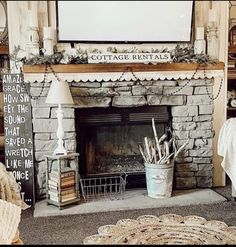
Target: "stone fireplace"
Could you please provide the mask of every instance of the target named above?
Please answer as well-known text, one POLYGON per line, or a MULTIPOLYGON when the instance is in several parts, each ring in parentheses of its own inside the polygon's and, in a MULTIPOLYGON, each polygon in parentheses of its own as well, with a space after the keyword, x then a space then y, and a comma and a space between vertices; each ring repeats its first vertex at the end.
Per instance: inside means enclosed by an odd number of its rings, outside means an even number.
MULTIPOLYGON (((159 74, 155 72, 137 72, 136 76, 139 80, 134 79, 133 73, 128 73, 119 81, 121 73, 73 73, 57 74, 61 78, 67 80, 70 85, 75 105, 64 107, 64 116, 65 146, 67 150, 75 152, 82 152, 80 168, 82 174, 101 173, 114 172, 114 164, 120 164, 119 158, 113 154, 123 154, 123 161, 126 156, 128 160, 126 164, 132 164, 130 169, 139 170, 140 157, 136 157, 137 161, 132 160, 137 152, 136 147, 132 142, 140 141, 140 137, 133 134, 142 131, 142 138, 150 134, 152 121, 148 122, 153 116, 160 119, 159 125, 160 134, 164 132, 167 125, 171 128, 177 139, 178 148, 189 138, 189 144, 176 160, 174 179, 175 189, 187 189, 212 187, 213 176, 212 151, 212 141, 214 133, 212 125, 213 103, 208 94, 212 95, 213 90, 214 76, 221 75, 222 71, 212 70, 207 71, 205 80, 203 73, 198 72, 193 79, 194 70, 177 72, 173 71, 159 74), (102 166, 96 167, 93 159, 104 159, 100 153, 108 153, 109 148, 113 150, 106 162, 113 160, 113 167, 107 167, 104 171, 102 166), (127 123, 127 116, 135 117, 135 114, 142 119, 134 124, 127 123), (99 153, 93 154, 95 145, 100 146, 99 153), (127 130, 131 138, 127 143, 127 130), (89 131, 89 135, 84 135, 83 130, 89 131), (125 145, 123 149, 116 148, 120 145, 125 145), (106 140, 106 147, 100 144, 106 140), (109 130, 113 133, 108 135, 109 130), (97 142, 98 137, 101 142, 97 142), (132 155, 127 155, 132 151, 132 155)), ((50 84, 46 82, 42 97, 38 100, 32 102, 34 145, 35 163, 37 182, 37 189, 38 195, 43 195, 45 186, 45 172, 44 155, 55 148, 57 139, 56 135, 57 121, 55 112, 56 108, 45 104, 45 100, 50 84)), ((26 73, 25 78, 31 82, 31 91, 34 96, 41 90, 43 74, 31 73, 26 73)))
POLYGON ((124 172, 128 175, 127 180, 127 187, 134 186, 135 183, 138 186, 144 186, 144 166, 143 159, 139 150, 139 145, 143 145, 144 136, 153 137, 151 125, 151 119, 154 118, 156 124, 158 137, 167 132, 167 128, 170 124, 170 113, 168 112, 169 108, 166 106, 144 106, 142 107, 117 107, 95 108, 89 108, 75 109, 75 122, 77 137, 77 150, 80 155, 80 173, 81 177, 94 175, 98 176, 113 175, 124 172))
POLYGON ((144 136, 152 137, 151 119, 155 118, 158 134, 160 136, 166 132, 166 125, 170 122, 167 107, 153 106, 148 107, 144 107, 116 108, 112 107, 91 109, 76 109, 75 114, 76 133, 81 133, 77 135, 77 149, 80 154, 80 174, 84 175, 108 173, 108 174, 120 172, 122 170, 127 173, 143 172, 143 161, 139 150, 138 145, 142 145, 144 136))

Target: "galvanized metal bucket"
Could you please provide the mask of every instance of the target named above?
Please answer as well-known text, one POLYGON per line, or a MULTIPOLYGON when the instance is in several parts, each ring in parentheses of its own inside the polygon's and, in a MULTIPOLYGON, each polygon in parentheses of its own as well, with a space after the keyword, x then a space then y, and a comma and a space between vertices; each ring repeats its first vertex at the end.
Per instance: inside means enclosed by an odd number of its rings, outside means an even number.
POLYGON ((146 182, 147 188, 148 196, 154 198, 167 198, 171 197, 172 193, 173 176, 174 170, 174 163, 173 161, 169 164, 160 164, 160 165, 149 163, 145 163, 146 182))

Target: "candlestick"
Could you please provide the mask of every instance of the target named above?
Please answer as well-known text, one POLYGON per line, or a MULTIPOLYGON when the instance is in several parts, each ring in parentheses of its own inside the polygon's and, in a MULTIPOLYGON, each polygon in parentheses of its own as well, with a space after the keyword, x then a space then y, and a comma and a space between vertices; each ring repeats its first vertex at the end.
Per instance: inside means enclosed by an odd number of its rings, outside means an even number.
POLYGON ((37 14, 36 12, 32 10, 28 10, 28 23, 29 27, 38 27, 38 21, 37 14))
POLYGON ((53 31, 52 27, 43 27, 43 38, 46 39, 53 39, 53 31))
POLYGON ((52 55, 54 52, 53 45, 53 41, 49 39, 44 39, 43 43, 43 47, 45 50, 44 54, 47 55, 52 55))
POLYGON ((205 54, 206 52, 206 42, 204 38, 204 27, 196 27, 196 38, 194 42, 194 53, 197 54, 205 54))
POLYGON ((38 11, 30 9, 32 10, 27 10, 27 18, 28 16, 27 23, 27 41, 26 46, 27 44, 27 58, 29 58, 34 55, 39 55, 39 42, 38 27, 38 23, 37 12, 38 11))
POLYGON ((54 53, 53 48, 53 28, 51 27, 44 27, 43 30, 43 46, 45 50, 45 55, 52 55, 54 53))
POLYGON ((196 27, 196 38, 197 40, 201 40, 204 39, 204 27, 196 27))
POLYGON ((215 59, 218 59, 219 55, 219 39, 217 33, 218 29, 216 23, 217 22, 209 22, 207 26, 207 54, 211 57, 215 59))
POLYGON ((208 16, 208 22, 216 22, 217 20, 216 16, 216 12, 215 9, 209 9, 208 16))

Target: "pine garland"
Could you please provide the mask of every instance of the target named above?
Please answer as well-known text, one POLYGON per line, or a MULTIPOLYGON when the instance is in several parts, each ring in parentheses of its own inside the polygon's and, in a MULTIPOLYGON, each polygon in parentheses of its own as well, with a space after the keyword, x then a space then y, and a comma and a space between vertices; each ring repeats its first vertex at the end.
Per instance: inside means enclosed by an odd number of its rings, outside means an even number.
POLYGON ((179 46, 178 44, 171 55, 173 62, 177 62, 179 63, 183 62, 188 63, 193 63, 204 64, 215 63, 219 61, 216 59, 212 59, 209 55, 203 54, 194 54, 194 47, 192 46, 183 48, 179 46))
POLYGON ((31 65, 44 64, 60 64, 64 56, 64 51, 60 52, 56 52, 55 54, 51 55, 36 55, 31 57, 31 58, 28 59, 27 60, 25 56, 21 61, 25 64, 31 65))
MULTIPOLYGON (((51 55, 42 55, 44 54, 37 55, 33 55, 28 59, 24 57, 20 59, 17 59, 17 55, 20 50, 18 46, 10 57, 13 61, 17 62, 19 61, 23 63, 28 65, 47 64, 84 64, 88 63, 88 51, 80 48, 76 50, 76 55, 67 55, 64 50, 60 52, 57 52, 51 55)), ((178 44, 174 49, 170 51, 166 48, 160 50, 158 49, 152 49, 151 52, 154 53, 169 52, 171 56, 172 63, 188 63, 209 64, 216 63, 219 61, 216 59, 212 59, 209 55, 203 54, 194 54, 194 47, 192 46, 182 47, 178 44)), ((135 53, 139 52, 140 53, 147 52, 149 51, 141 50, 135 47, 131 47, 130 49, 122 49, 120 50, 115 47, 108 47, 106 52, 117 53, 135 53)), ((91 51, 94 53, 102 53, 98 49, 91 51)))

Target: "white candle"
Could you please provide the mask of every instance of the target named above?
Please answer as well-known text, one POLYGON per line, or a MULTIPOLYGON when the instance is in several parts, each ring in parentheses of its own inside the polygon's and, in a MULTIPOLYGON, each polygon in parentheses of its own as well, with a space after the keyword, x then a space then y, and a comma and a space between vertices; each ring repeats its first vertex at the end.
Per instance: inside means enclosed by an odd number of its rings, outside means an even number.
POLYGON ((44 54, 47 55, 52 55, 54 53, 53 48, 53 43, 52 39, 44 39, 43 44, 43 48, 45 49, 44 54))
POLYGON ((44 27, 43 30, 43 38, 46 39, 53 39, 53 31, 52 27, 44 27))
POLYGON ((38 27, 38 21, 37 14, 36 12, 32 10, 28 10, 28 25, 31 27, 38 27))
POLYGON ((215 9, 209 9, 208 16, 208 22, 216 22, 217 18, 216 17, 216 13, 215 9))
POLYGON ((196 27, 196 39, 199 40, 204 39, 204 27, 196 27))

